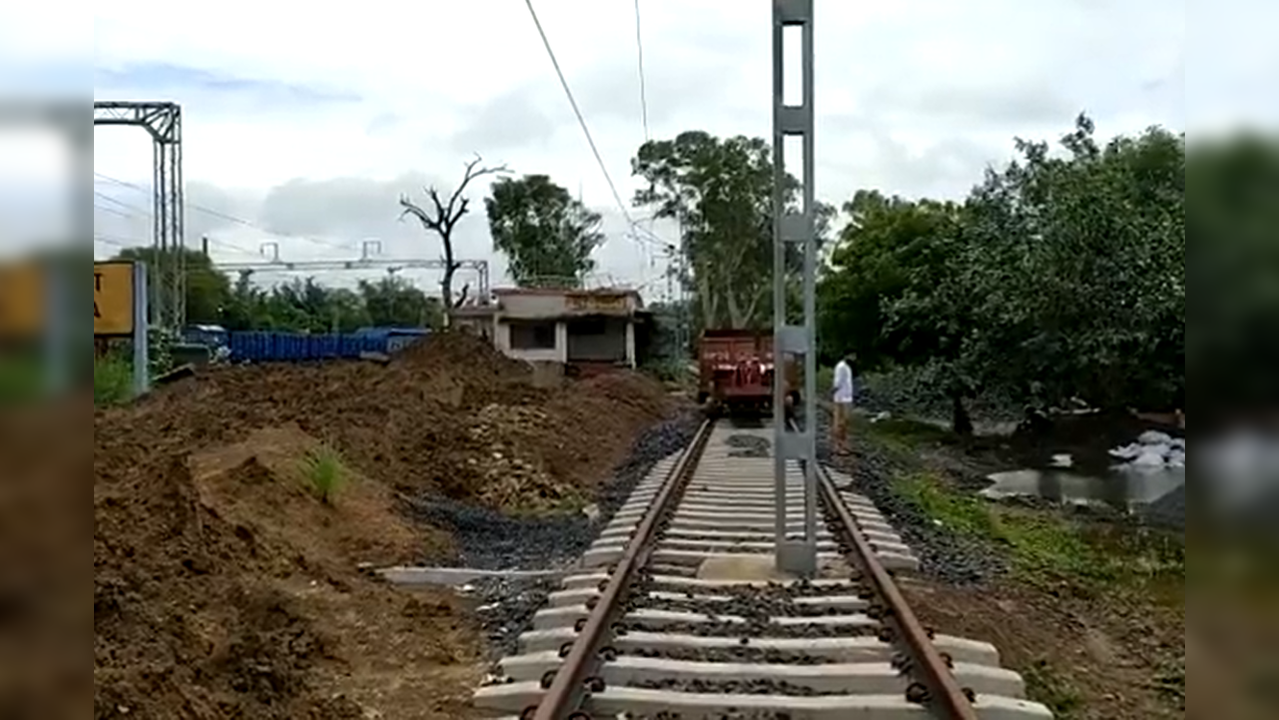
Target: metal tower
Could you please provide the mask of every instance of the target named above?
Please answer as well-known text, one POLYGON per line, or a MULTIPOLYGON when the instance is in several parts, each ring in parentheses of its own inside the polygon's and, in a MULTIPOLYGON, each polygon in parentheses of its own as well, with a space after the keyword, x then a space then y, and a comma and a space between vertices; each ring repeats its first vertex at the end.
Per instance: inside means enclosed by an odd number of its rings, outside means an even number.
POLYGON ((175 102, 94 101, 94 126, 117 125, 139 126, 145 128, 153 139, 153 242, 156 254, 151 272, 153 281, 149 284, 152 324, 157 327, 177 331, 186 323, 186 270, 184 212, 185 208, 182 169, 181 107, 175 102))

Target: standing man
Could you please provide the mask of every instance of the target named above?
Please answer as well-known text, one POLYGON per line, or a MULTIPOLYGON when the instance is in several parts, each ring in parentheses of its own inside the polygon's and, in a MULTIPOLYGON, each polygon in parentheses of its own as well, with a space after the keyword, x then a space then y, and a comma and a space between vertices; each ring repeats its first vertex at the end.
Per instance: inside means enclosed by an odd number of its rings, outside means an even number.
POLYGON ((833 429, 834 450, 837 454, 844 455, 849 453, 847 442, 848 426, 851 420, 851 413, 855 398, 852 364, 856 361, 856 354, 849 351, 837 364, 834 371, 834 383, 833 400, 834 404, 833 429))

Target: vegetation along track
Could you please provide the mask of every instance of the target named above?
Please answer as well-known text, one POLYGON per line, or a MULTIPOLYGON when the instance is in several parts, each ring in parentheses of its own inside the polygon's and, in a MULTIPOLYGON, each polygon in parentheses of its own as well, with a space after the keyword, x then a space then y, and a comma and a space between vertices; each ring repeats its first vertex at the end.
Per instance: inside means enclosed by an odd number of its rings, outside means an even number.
MULTIPOLYGON (((852 491, 849 477, 823 469, 818 475, 826 527, 818 530, 820 572, 812 581, 783 578, 772 571, 775 521, 771 429, 708 421, 685 451, 657 463, 584 556, 580 573, 568 576, 521 638, 520 654, 501 660, 502 679, 475 692, 475 706, 483 711, 539 720, 602 718, 756 718, 825 720, 839 718, 972 718, 1014 720, 1053 717, 1046 707, 1025 700, 1022 677, 1000 667, 997 650, 989 644, 931 633, 920 626, 893 582, 893 572, 916 570, 918 562, 870 501, 852 491)), ((788 533, 803 535, 802 467, 788 467, 788 533)))

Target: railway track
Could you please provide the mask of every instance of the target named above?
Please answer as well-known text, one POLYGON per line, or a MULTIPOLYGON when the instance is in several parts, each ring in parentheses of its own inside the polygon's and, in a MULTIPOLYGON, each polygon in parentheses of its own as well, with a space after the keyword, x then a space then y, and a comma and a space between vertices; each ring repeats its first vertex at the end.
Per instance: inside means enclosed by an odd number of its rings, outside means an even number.
MULTIPOLYGON (((850 478, 823 469, 819 474, 826 527, 818 533, 820 573, 812 581, 778 577, 773 569, 774 489, 771 428, 742 428, 724 420, 706 423, 687 449, 658 463, 606 526, 574 574, 567 576, 521 638, 520 654, 501 660, 502 679, 475 692, 474 705, 487 713, 536 720, 607 718, 764 718, 799 720, 930 718, 981 718, 985 720, 1027 720, 1053 717, 1046 707, 1026 700, 1022 677, 1000 667, 997 649, 988 644, 928 632, 920 626, 892 579, 893 572, 917 570, 918 561, 870 501, 849 490, 850 478)), ((788 467, 788 533, 803 535, 802 467, 788 467)))

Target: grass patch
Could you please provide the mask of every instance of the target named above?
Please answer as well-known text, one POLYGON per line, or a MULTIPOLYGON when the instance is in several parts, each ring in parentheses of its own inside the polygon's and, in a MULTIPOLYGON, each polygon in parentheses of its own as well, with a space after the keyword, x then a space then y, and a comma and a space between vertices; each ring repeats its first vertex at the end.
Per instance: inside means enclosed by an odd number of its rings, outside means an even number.
POLYGON ((1076 716, 1077 712, 1083 708, 1083 700, 1080 694, 1066 681, 1062 678, 1046 660, 1038 660, 1025 669, 1022 673, 1028 696, 1036 699, 1050 709, 1056 718, 1067 720, 1076 716))
POLYGON ((94 404, 98 407, 106 407, 119 405, 129 402, 133 395, 132 363, 118 357, 108 356, 94 361, 94 404))
POLYGON ((323 503, 332 505, 338 492, 347 480, 347 470, 339 453, 328 444, 321 444, 310 450, 302 461, 302 472, 315 494, 323 503))
POLYGON ((1002 546, 1010 558, 1013 570, 1020 579, 1036 582, 1069 582, 1081 590, 1094 593, 1117 584, 1140 585, 1161 581, 1184 582, 1184 547, 1160 534, 1120 528, 1086 526, 1051 512, 995 506, 978 496, 959 491, 931 474, 917 474, 897 480, 897 491, 928 515, 959 536, 1002 546))
POLYGON ((896 486, 899 493, 914 503, 924 513, 958 534, 970 537, 995 538, 1000 534, 995 517, 984 500, 976 496, 954 491, 929 474, 916 474, 898 480, 896 486))
POLYGON ((933 424, 914 420, 898 418, 891 418, 877 422, 871 422, 860 419, 854 425, 854 431, 867 433, 896 454, 913 456, 921 446, 953 444, 956 438, 950 430, 933 424))

